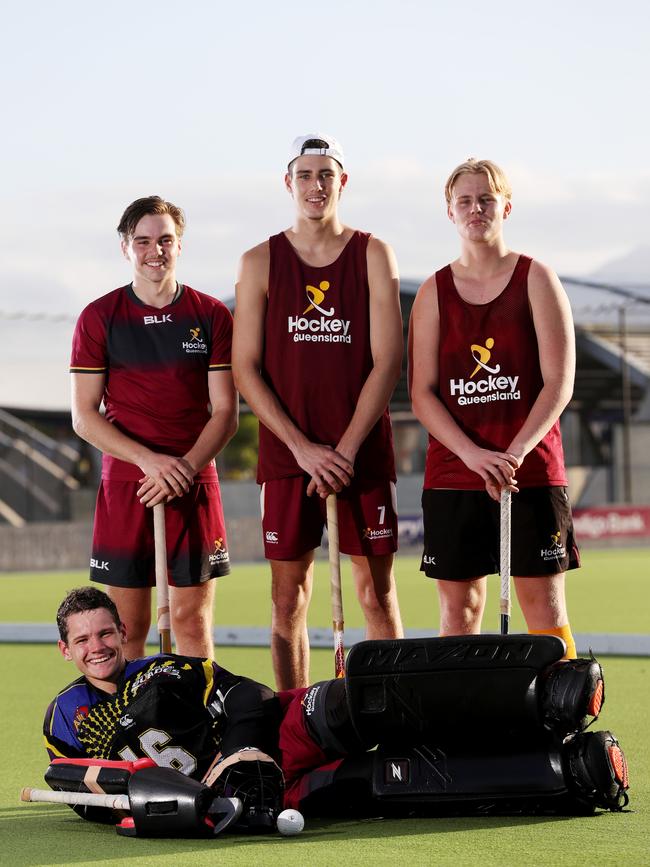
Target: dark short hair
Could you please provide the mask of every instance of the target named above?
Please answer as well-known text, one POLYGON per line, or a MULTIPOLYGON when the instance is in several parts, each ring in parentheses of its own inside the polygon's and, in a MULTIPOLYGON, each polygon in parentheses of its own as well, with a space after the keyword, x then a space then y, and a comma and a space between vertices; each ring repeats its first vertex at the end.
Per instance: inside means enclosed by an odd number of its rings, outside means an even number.
POLYGON ((57 610, 56 621, 61 641, 67 644, 68 634, 68 617, 73 614, 101 608, 106 608, 111 615, 117 627, 121 627, 121 620, 116 606, 112 599, 104 592, 98 588, 91 586, 86 586, 69 591, 57 610))
POLYGON ((150 214, 162 215, 169 214, 173 219, 176 226, 176 233, 178 238, 182 237, 186 222, 183 210, 172 203, 163 199, 159 196, 148 196, 134 201, 125 210, 118 225, 117 230, 123 240, 130 238, 134 233, 137 225, 144 216, 150 214))

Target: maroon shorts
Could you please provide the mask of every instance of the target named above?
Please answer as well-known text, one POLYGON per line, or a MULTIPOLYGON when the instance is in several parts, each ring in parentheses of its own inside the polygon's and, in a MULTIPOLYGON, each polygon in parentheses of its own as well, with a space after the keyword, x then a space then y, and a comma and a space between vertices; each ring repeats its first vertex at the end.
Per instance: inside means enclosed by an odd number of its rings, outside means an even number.
MULTIPOLYGON (((307 496, 306 491, 310 479, 305 476, 266 481, 262 486, 261 495, 262 525, 266 558, 272 560, 296 560, 320 545, 326 516, 326 501, 317 495, 307 496)), ((339 544, 341 552, 350 555, 373 556, 392 554, 397 550, 397 512, 394 482, 386 480, 354 480, 351 485, 338 495, 339 544)))
MULTIPOLYGON (((136 496, 140 482, 102 479, 97 496, 90 567, 90 580, 117 587, 140 588, 155 585, 153 510, 142 505, 136 496)), ((188 493, 169 502, 165 507, 166 540, 169 584, 181 587, 195 585, 229 573, 230 569, 224 518, 218 481, 210 482, 195 482, 188 493)))
POLYGON ((279 746, 281 753, 281 764, 285 779, 284 808, 300 809, 301 802, 310 792, 332 782, 336 770, 344 759, 330 760, 313 739, 306 725, 302 702, 305 695, 311 687, 283 691, 277 694, 284 714, 279 733, 279 746))

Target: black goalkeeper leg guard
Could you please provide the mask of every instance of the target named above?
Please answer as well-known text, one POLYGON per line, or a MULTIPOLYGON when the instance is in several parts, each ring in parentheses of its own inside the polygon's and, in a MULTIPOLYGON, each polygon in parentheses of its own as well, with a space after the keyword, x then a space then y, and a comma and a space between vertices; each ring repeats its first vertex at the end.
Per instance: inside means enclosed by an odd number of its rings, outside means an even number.
POLYGON ((495 744, 489 753, 470 747, 464 751, 457 746, 443 749, 428 745, 419 745, 406 748, 380 747, 374 752, 344 760, 333 775, 308 774, 299 807, 306 816, 419 816, 540 814, 551 815, 587 815, 597 808, 619 811, 627 804, 628 774, 624 755, 615 737, 610 732, 578 733, 566 743, 547 745, 541 740, 515 752, 506 744, 495 744))
POLYGON ((587 715, 596 716, 602 704, 603 692, 602 670, 595 660, 577 660, 559 663, 565 650, 561 639, 546 635, 474 635, 472 636, 361 642, 352 648, 347 658, 347 692, 351 719, 360 738, 365 743, 407 742, 466 743, 469 735, 508 737, 514 741, 546 727, 562 735, 583 727, 587 715))
POLYGON ((465 814, 515 813, 590 814, 597 808, 619 811, 627 804, 628 772, 623 751, 611 732, 577 733, 564 743, 557 740, 549 744, 531 742, 527 749, 512 753, 506 744, 496 745, 492 752, 483 753, 471 748, 466 751, 453 748, 443 750, 426 746, 416 747, 407 752, 381 747, 376 753, 373 780, 373 793, 379 800, 402 808, 416 804, 423 812, 435 815, 452 813, 465 814))

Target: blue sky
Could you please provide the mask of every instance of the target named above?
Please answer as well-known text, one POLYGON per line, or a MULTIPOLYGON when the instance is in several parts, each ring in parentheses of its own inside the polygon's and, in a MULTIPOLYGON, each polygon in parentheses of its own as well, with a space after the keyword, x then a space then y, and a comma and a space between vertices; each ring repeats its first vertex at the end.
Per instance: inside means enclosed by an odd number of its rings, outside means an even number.
POLYGON ((138 196, 159 193, 186 208, 188 226, 179 277, 197 288, 225 297, 232 295, 237 262, 242 251, 290 224, 292 210, 281 181, 289 146, 295 135, 321 129, 336 135, 345 147, 350 178, 341 207, 344 221, 373 232, 394 246, 404 277, 420 279, 457 255, 456 235, 446 218, 442 189, 449 170, 468 156, 493 158, 507 170, 515 190, 507 237, 511 246, 542 259, 562 273, 583 275, 648 244, 647 217, 650 183, 647 95, 649 10, 645 2, 467 2, 331 0, 328 4, 240 2, 94 2, 27 0, 4 11, 2 64, 3 90, 3 201, 0 245, 6 286, 0 309, 76 314, 87 301, 129 280, 114 230, 124 206, 138 196))

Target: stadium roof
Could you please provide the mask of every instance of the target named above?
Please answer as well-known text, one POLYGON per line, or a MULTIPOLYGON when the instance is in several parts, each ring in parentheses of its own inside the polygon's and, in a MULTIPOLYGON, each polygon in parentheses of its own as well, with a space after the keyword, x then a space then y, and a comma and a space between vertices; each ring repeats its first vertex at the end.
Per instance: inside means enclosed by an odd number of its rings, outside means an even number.
MULTIPOLYGON (((638 412, 641 418, 650 418, 650 287, 607 287, 602 284, 574 284, 571 278, 563 278, 573 309, 576 326, 577 365, 574 393, 570 408, 588 412, 592 418, 612 419, 621 415, 623 399, 622 345, 625 345, 630 387, 631 410, 633 415, 638 412)), ((401 300, 404 325, 405 345, 411 308, 420 282, 404 279, 401 283, 401 300)), ((393 404, 400 409, 409 408, 406 380, 406 362, 405 358, 401 377, 393 398, 393 404)))
MULTIPOLYGON (((577 331, 578 365, 574 407, 591 406, 607 414, 621 412, 621 318, 624 314, 633 409, 650 402, 650 287, 646 285, 610 286, 565 278, 565 284, 572 304, 577 331)), ((19 314, 4 314, 0 310, 0 408, 65 412, 70 410, 69 357, 74 317, 19 314)), ((406 335, 412 303, 420 281, 404 278, 401 285, 401 301, 406 335)), ((392 402, 399 409, 409 409, 404 362, 404 371, 392 402)), ((226 302, 233 309, 234 298, 226 302)))

